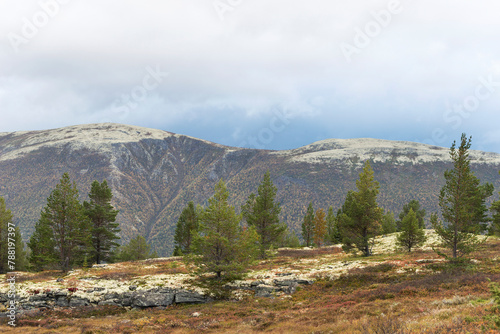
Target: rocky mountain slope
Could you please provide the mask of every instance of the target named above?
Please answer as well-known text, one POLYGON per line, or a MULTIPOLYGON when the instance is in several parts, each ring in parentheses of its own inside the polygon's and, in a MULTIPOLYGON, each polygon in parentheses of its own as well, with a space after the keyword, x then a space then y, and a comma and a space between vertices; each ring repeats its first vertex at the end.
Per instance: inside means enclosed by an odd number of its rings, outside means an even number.
MULTIPOLYGON (((107 123, 74 126, 51 130, 7 133, 0 133, 0 192, 15 215, 15 221, 22 229, 24 238, 28 238, 50 193, 66 171, 78 184, 82 201, 86 196, 93 180, 107 179, 112 187, 114 196, 113 203, 120 211, 119 218, 122 240, 126 242, 138 234, 143 234, 161 255, 169 255, 173 247, 173 235, 177 218, 189 199, 204 205, 212 194, 215 183, 222 177, 226 180, 231 196, 230 201, 239 209, 251 192, 255 192, 266 170, 270 170, 273 182, 278 188, 277 200, 283 204, 281 218, 292 228, 298 231, 308 203, 313 200, 315 208, 333 206, 335 210, 341 206, 347 192, 355 187, 355 182, 365 160, 371 159, 376 178, 381 184, 379 204, 386 209, 399 212, 404 204, 414 198, 419 200, 428 211, 436 211, 438 192, 444 181, 443 172, 451 166, 448 149, 410 142, 399 142, 371 139, 324 140, 294 150, 272 151, 229 147, 190 137, 159 130, 116 124, 107 123)), ((500 186, 500 154, 472 151, 473 170, 483 182, 493 182, 498 193, 500 186)))

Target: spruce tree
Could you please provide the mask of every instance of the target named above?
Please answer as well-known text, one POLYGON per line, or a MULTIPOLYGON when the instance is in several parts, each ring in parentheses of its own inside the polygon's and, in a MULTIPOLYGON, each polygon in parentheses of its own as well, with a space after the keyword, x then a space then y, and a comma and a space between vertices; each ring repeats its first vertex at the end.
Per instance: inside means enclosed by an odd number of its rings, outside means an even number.
POLYGON ((302 225, 302 236, 305 244, 308 248, 310 246, 313 240, 314 232, 314 211, 313 207, 312 202, 310 202, 307 209, 302 225))
POLYGON ((379 233, 382 219, 382 209, 378 207, 376 199, 379 192, 379 183, 374 180, 374 174, 369 161, 366 161, 363 171, 356 182, 358 191, 349 191, 344 204, 341 210, 341 214, 338 218, 340 231, 343 238, 343 250, 350 251, 356 248, 365 256, 371 256, 374 243, 374 238, 379 233))
POLYGON ((30 239, 29 246, 31 249, 31 263, 36 267, 40 269, 47 265, 56 263, 59 269, 65 272, 69 271, 74 264, 81 264, 83 260, 91 251, 91 228, 89 219, 84 213, 83 207, 79 201, 78 196, 78 192, 75 182, 71 183, 69 175, 65 172, 60 182, 51 193, 47 200, 47 204, 41 212, 41 216, 35 227, 35 231, 30 239))
POLYGON ((222 178, 215 187, 215 194, 208 201, 208 205, 201 215, 199 231, 195 236, 193 240, 193 253, 200 256, 187 256, 187 259, 195 263, 198 267, 197 273, 201 275, 206 274, 214 274, 213 279, 220 283, 228 282, 241 277, 249 263, 257 256, 259 236, 252 226, 246 229, 240 227, 241 216, 236 214, 234 207, 228 204, 228 200, 229 194, 222 178))
POLYGON ((452 259, 456 259, 472 252, 476 250, 480 242, 477 235, 484 231, 489 219, 486 214, 487 210, 485 201, 493 192, 493 186, 488 183, 481 185, 479 180, 473 173, 470 168, 469 150, 471 145, 471 138, 467 139, 466 135, 462 134, 460 146, 457 150, 455 141, 450 148, 450 156, 453 162, 453 169, 446 171, 444 175, 446 182, 441 191, 439 197, 439 204, 443 218, 446 223, 446 225, 441 222, 434 221, 433 226, 442 241, 442 246, 451 250, 452 259))
POLYGON ((285 224, 280 223, 279 216, 281 209, 280 204, 275 202, 277 190, 271 179, 269 171, 264 174, 263 182, 258 187, 257 197, 252 193, 249 197, 245 205, 242 206, 242 215, 248 225, 254 227, 260 237, 260 257, 265 259, 267 250, 281 240, 287 228, 285 224))
POLYGON ((193 201, 190 201, 186 207, 183 210, 179 218, 177 223, 174 237, 175 245, 174 252, 173 256, 178 256, 191 253, 192 238, 198 229, 199 225, 200 214, 202 209, 200 208, 196 208, 193 201))
POLYGON ((95 180, 92 184, 89 196, 90 201, 83 203, 85 215, 90 219, 92 232, 93 257, 93 261, 99 265, 102 261, 108 261, 111 257, 114 251, 119 244, 114 241, 121 238, 117 235, 120 231, 118 223, 115 223, 117 215, 119 211, 114 209, 110 202, 113 196, 110 188, 109 188, 106 179, 101 183, 95 180))
POLYGON ((325 238, 327 230, 326 222, 325 218, 326 214, 322 208, 321 208, 316 211, 316 212, 314 220, 314 242, 317 247, 321 247, 324 243, 325 238))
POLYGON ((411 207, 410 210, 406 216, 402 219, 401 230, 400 234, 398 235, 396 244, 400 247, 410 252, 412 248, 420 246, 425 242, 426 238, 424 229, 420 226, 417 215, 411 207))
POLYGON ((396 223, 397 229, 397 231, 401 231, 401 227, 403 218, 409 213, 410 209, 414 209, 413 210, 417 217, 418 223, 420 228, 425 228, 425 221, 424 221, 426 214, 426 210, 421 208, 419 201, 413 199, 408 203, 403 206, 403 210, 399 215, 399 219, 396 223))

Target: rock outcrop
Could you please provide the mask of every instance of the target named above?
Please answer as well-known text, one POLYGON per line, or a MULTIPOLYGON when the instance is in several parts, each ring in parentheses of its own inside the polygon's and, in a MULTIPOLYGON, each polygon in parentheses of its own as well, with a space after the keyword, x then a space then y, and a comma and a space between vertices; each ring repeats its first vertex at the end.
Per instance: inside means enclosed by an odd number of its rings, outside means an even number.
MULTIPOLYGON (((23 298, 17 298, 18 308, 21 312, 25 310, 61 307, 77 307, 95 305, 109 305, 138 308, 163 307, 174 304, 197 303, 206 303, 211 299, 196 292, 182 289, 151 289, 153 290, 126 292, 121 294, 115 293, 105 294, 97 299, 90 297, 94 291, 90 290, 85 292, 90 296, 88 298, 76 296, 70 292, 59 290, 44 293, 40 293, 23 298)), ((6 294, 0 294, 0 304, 5 304, 9 302, 6 294)))
MULTIPOLYGON (((136 290, 137 286, 130 286, 128 291, 120 293, 106 293, 105 289, 101 288, 95 288, 87 289, 84 293, 80 292, 77 296, 72 289, 60 289, 41 293, 37 291, 36 293, 32 292, 29 296, 23 297, 17 296, 16 298, 18 309, 21 313, 25 311, 36 309, 50 309, 58 307, 65 308, 71 308, 75 307, 111 305, 121 307, 129 307, 142 309, 146 308, 161 307, 166 307, 175 304, 193 304, 206 303, 212 300, 211 298, 198 292, 180 288, 157 288, 146 290, 136 290)), ((250 283, 242 282, 236 284, 228 285, 228 289, 238 290, 255 291, 255 297, 271 297, 280 293, 293 294, 299 285, 310 285, 314 281, 300 278, 290 278, 282 280, 274 279, 272 283, 261 281, 254 281, 250 283)), ((0 306, 7 307, 9 300, 6 293, 0 293, 0 306)))

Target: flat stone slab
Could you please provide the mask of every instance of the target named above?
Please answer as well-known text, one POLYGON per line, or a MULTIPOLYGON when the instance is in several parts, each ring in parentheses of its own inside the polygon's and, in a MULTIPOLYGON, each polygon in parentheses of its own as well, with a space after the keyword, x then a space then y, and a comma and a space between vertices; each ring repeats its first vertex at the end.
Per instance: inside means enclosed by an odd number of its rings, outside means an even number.
POLYGON ((174 293, 157 293, 139 292, 132 297, 132 301, 131 306, 145 308, 145 307, 168 306, 173 304, 175 295, 174 293))

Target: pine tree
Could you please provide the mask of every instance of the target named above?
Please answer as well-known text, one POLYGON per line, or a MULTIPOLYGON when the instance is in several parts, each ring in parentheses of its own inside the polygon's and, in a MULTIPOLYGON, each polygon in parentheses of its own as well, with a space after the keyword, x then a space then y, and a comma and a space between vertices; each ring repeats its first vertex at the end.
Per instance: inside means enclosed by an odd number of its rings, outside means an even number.
POLYGON ((492 195, 493 191, 493 186, 488 183, 481 185, 479 179, 471 172, 470 165, 469 151, 471 144, 471 138, 467 139, 466 135, 462 134, 460 147, 456 150, 456 142, 453 143, 450 149, 450 156, 453 162, 454 169, 446 171, 444 175, 446 182, 441 191, 439 197, 439 204, 446 226, 441 222, 434 221, 433 227, 441 239, 443 247, 450 249, 453 260, 464 256, 476 250, 480 242, 477 236, 486 229, 486 225, 489 219, 486 214, 487 210, 485 203, 486 198, 492 195))
POLYGON ((436 226, 434 225, 438 224, 438 214, 436 213, 431 213, 430 218, 431 227, 432 226, 436 226))
POLYGON ((382 223, 382 234, 385 235, 393 233, 397 231, 397 227, 393 212, 389 211, 383 216, 382 223))
POLYGON ((403 218, 409 213, 410 209, 413 209, 417 217, 418 222, 420 228, 425 228, 425 221, 424 221, 426 214, 426 210, 421 208, 419 201, 414 199, 410 201, 410 202, 403 206, 403 210, 399 215, 399 219, 396 223, 397 229, 397 231, 401 231, 401 227, 403 218))
POLYGON ((65 272, 69 271, 73 265, 81 263, 86 255, 91 251, 91 228, 89 220, 84 213, 83 207, 78 199, 78 192, 75 182, 71 183, 69 175, 65 173, 59 183, 47 199, 47 204, 41 212, 41 216, 35 227, 35 231, 30 239, 29 246, 32 249, 30 261, 35 267, 40 269, 49 264, 57 263, 58 268, 65 272))
POLYGON ((138 235, 137 237, 130 240, 129 243, 123 246, 119 249, 118 256, 118 260, 123 261, 138 261, 157 257, 155 252, 151 254, 151 247, 146 240, 142 235, 138 235))
POLYGON ((252 193, 249 197, 245 205, 242 206, 242 214, 248 225, 254 227, 260 237, 260 258, 266 258, 266 252, 271 246, 276 244, 282 237, 287 228, 286 225, 280 223, 279 216, 281 209, 280 205, 275 200, 277 189, 271 180, 269 170, 264 175, 263 181, 259 186, 257 196, 252 193))
MULTIPOLYGON (((327 228, 327 232, 326 239, 328 243, 333 245, 342 243, 342 238, 338 225, 338 220, 333 210, 333 207, 330 206, 328 210, 327 216, 326 218, 327 228)), ((336 213, 339 214, 340 210, 336 213)))
POLYGON ((198 266, 197 274, 201 274, 211 273, 215 274, 215 280, 219 282, 227 282, 242 277, 244 271, 249 263, 253 260, 257 253, 259 238, 256 231, 253 227, 242 229, 239 224, 242 217, 235 214, 235 207, 228 205, 228 200, 229 194, 222 178, 215 187, 215 194, 208 201, 209 203, 201 215, 199 233, 194 236, 193 243, 193 253, 200 256, 188 256, 187 258, 198 266))
POLYGON ((369 162, 370 161, 366 161, 363 171, 356 182, 358 191, 349 191, 346 197, 345 203, 342 207, 339 219, 339 226, 343 239, 343 247, 345 251, 351 251, 354 247, 363 253, 364 256, 371 256, 371 251, 374 245, 374 237, 379 233, 382 219, 382 209, 378 207, 376 199, 379 191, 379 183, 374 180, 374 174, 369 162))
POLYGON ((497 200, 492 204, 490 209, 493 214, 493 219, 492 224, 490 228, 490 232, 491 234, 495 234, 500 237, 500 200, 497 200))
POLYGON ((28 243, 28 246, 30 250, 29 261, 31 267, 36 271, 40 271, 49 266, 54 264, 58 259, 55 250, 55 241, 53 236, 53 232, 47 219, 41 219, 36 222, 34 231, 28 243))
POLYGON ((309 247, 311 244, 314 234, 314 211, 313 207, 312 202, 310 202, 307 209, 302 225, 302 236, 306 246, 309 247))
POLYGON ((293 248, 297 248, 300 247, 300 241, 298 237, 294 231, 287 230, 284 234, 284 235, 280 244, 281 247, 293 248))
POLYGON ((175 245, 174 252, 173 256, 179 256, 191 253, 191 248, 193 235, 195 234, 199 227, 199 216, 201 212, 201 207, 196 208, 193 201, 190 201, 186 207, 183 210, 179 218, 177 223, 174 237, 175 245))
POLYGON ((9 271, 8 268, 8 243, 9 223, 12 224, 12 219, 13 217, 11 211, 7 209, 4 198, 0 196, 0 274, 4 274, 9 271))
POLYGON ((11 271, 23 270, 26 265, 24 246, 19 228, 13 224, 13 216, 10 210, 7 209, 4 198, 0 197, 0 274, 2 274, 11 271), (10 264, 14 264, 13 268, 8 264, 10 259, 10 264))
POLYGON ((93 261, 99 265, 102 261, 108 261, 119 244, 114 241, 121 238, 117 235, 120 231, 118 223, 115 223, 117 215, 119 211, 114 209, 110 202, 113 196, 110 188, 109 188, 106 179, 101 184, 97 181, 93 181, 89 195, 90 202, 83 203, 85 215, 91 220, 93 253, 93 261))
POLYGON ((425 242, 426 238, 424 229, 420 227, 417 215, 411 207, 410 210, 406 216, 402 219, 401 230, 400 234, 398 235, 396 244, 400 247, 410 252, 412 248, 420 246, 425 242))
POLYGON ((326 215, 323 209, 321 208, 316 211, 316 212, 314 220, 314 242, 317 247, 321 247, 323 245, 325 238, 327 229, 325 217, 326 215))

